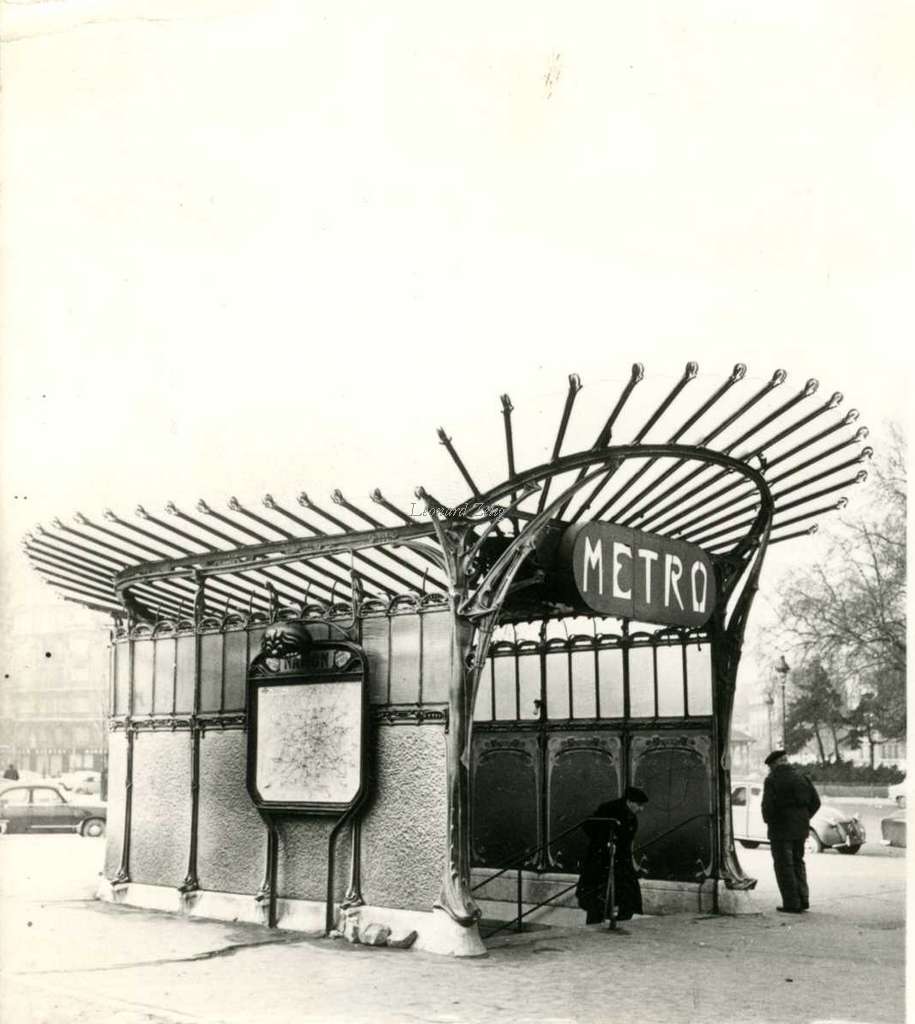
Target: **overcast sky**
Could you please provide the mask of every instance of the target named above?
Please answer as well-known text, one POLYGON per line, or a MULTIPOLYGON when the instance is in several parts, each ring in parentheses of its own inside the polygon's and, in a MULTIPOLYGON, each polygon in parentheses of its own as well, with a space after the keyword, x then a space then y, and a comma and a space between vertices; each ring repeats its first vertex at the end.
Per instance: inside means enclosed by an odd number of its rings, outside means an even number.
POLYGON ((61 0, 4 5, 2 105, 2 500, 5 598, 28 603, 48 592, 23 569, 17 547, 24 531, 57 515, 208 500, 341 489, 358 498, 375 486, 407 503, 416 484, 463 496, 434 431, 444 424, 473 466, 502 465, 500 392, 510 392, 531 457, 552 440, 569 372, 579 372, 597 410, 616 394, 634 360, 668 383, 694 358, 711 381, 742 360, 760 380, 783 366, 793 386, 817 376, 826 395, 840 389, 868 426, 907 415, 913 288, 912 7, 903 3, 497 4, 234 2, 61 0))

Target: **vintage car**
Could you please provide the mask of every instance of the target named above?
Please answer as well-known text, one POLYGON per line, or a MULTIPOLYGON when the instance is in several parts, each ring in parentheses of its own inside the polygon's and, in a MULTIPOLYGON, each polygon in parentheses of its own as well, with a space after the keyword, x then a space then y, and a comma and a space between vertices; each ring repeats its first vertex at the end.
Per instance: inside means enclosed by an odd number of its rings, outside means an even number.
POLYGON ((81 835, 91 837, 101 836, 105 832, 107 808, 101 801, 83 798, 67 792, 60 787, 49 783, 26 783, 8 781, 0 791, 0 833, 27 833, 76 832, 81 835))
POLYGON ((905 779, 901 782, 888 787, 888 797, 896 803, 898 807, 906 808, 906 797, 907 783, 905 779))
POLYGON ((904 808, 881 820, 881 844, 887 846, 903 848, 907 848, 906 833, 906 811, 904 808))
MULTIPOLYGON (((857 816, 850 816, 833 807, 822 805, 810 822, 810 829, 805 846, 807 853, 817 853, 826 848, 831 848, 845 854, 857 854, 866 839, 865 829, 857 816)), ((754 848, 768 841, 766 824, 763 820, 761 808, 764 782, 756 780, 736 780, 733 784, 731 797, 733 826, 735 839, 747 848, 754 848)))
POLYGON ((58 781, 61 787, 71 793, 93 796, 98 796, 101 791, 101 773, 94 770, 82 769, 60 775, 58 781))

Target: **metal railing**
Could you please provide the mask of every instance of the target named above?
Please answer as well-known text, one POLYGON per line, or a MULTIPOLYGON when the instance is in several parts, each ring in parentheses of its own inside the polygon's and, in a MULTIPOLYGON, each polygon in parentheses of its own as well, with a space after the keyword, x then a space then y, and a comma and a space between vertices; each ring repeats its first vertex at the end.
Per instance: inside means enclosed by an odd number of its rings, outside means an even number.
MULTIPOLYGON (((474 893, 511 870, 516 870, 516 897, 517 913, 516 917, 483 935, 484 940, 514 925, 517 931, 523 931, 523 919, 542 907, 560 898, 577 887, 577 881, 528 909, 523 911, 523 877, 524 865, 529 862, 557 842, 591 822, 608 823, 616 819, 596 818, 590 816, 581 820, 554 837, 536 847, 532 847, 509 859, 507 865, 470 889, 474 893)), ((616 923, 612 921, 611 928, 616 923)))
MULTIPOLYGON (((577 888, 578 880, 525 910, 523 908, 523 879, 524 865, 532 861, 557 842, 591 822, 620 824, 618 819, 588 816, 576 823, 554 837, 536 847, 530 847, 510 859, 505 866, 471 888, 471 892, 475 892, 512 870, 516 871, 516 916, 481 936, 484 940, 513 926, 520 933, 524 928, 524 919, 543 907, 554 902, 577 888)), ((610 929, 616 929, 614 878, 615 843, 612 834, 608 837, 609 865, 607 886, 604 902, 604 920, 609 921, 610 929)), ((702 812, 683 820, 639 846, 640 852, 660 841, 686 825, 700 819, 713 817, 709 812, 702 812)), ((708 877, 703 871, 701 881, 708 877)))

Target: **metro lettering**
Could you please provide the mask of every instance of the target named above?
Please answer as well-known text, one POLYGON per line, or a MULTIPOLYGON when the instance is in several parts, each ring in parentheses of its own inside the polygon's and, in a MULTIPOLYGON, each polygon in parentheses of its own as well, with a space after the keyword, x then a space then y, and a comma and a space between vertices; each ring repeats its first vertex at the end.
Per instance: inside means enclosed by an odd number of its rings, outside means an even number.
POLYGON ((614 540, 612 547, 613 554, 612 559, 612 592, 614 597, 625 599, 631 599, 632 595, 632 589, 624 590, 620 584, 619 578, 621 567, 620 558, 624 555, 632 562, 631 548, 627 545, 614 540))
POLYGON ((705 565, 698 561, 693 564, 691 572, 692 603, 694 612, 701 613, 705 611, 708 594, 708 573, 705 565), (701 574, 702 578, 702 597, 700 602, 697 592, 697 578, 701 574))
POLYGON ((670 607, 670 594, 673 593, 681 610, 685 609, 680 595, 678 585, 683 573, 683 567, 681 559, 676 555, 667 553, 665 557, 665 577, 664 602, 666 606, 670 607))
POLYGON ((705 625, 716 604, 716 580, 712 561, 702 549, 686 542, 609 523, 590 522, 572 525, 566 529, 557 554, 560 567, 564 566, 574 591, 561 590, 562 596, 600 613, 642 622, 694 627, 705 625))
POLYGON ((645 600, 647 604, 651 604, 652 586, 652 563, 656 561, 659 557, 658 552, 643 548, 638 548, 638 557, 644 561, 644 566, 645 572, 644 576, 645 584, 645 600))
POLYGON ((602 539, 597 539, 596 546, 592 546, 590 538, 585 537, 585 542, 583 568, 583 589, 588 590, 588 571, 589 567, 596 570, 598 582, 598 593, 603 596, 602 539))

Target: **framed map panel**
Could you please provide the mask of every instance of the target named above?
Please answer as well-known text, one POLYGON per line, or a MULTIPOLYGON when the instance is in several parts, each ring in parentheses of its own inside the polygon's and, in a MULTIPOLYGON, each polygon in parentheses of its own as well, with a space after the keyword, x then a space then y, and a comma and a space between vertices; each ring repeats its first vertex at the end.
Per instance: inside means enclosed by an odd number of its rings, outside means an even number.
POLYGON ((352 645, 328 641, 314 645, 350 652, 350 658, 328 658, 294 671, 251 676, 248 682, 248 790, 256 805, 265 811, 290 812, 338 812, 352 806, 361 796, 365 779, 366 721, 365 663, 358 648, 352 645))

